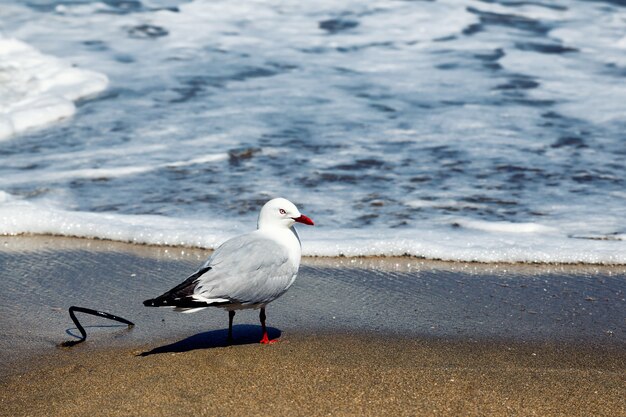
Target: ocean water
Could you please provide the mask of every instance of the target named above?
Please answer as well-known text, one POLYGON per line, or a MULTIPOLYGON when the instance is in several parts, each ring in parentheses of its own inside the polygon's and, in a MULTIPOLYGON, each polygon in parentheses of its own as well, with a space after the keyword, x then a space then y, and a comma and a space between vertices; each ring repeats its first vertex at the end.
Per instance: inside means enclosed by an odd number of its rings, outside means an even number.
POLYGON ((291 199, 317 223, 314 228, 299 228, 305 255, 410 255, 444 260, 612 263, 626 264, 626 3, 620 1, 509 1, 505 0, 361 1, 102 0, 23 1, 0 0, 0 234, 45 233, 165 245, 182 245, 212 248, 228 237, 254 228, 259 206, 276 195, 291 199))

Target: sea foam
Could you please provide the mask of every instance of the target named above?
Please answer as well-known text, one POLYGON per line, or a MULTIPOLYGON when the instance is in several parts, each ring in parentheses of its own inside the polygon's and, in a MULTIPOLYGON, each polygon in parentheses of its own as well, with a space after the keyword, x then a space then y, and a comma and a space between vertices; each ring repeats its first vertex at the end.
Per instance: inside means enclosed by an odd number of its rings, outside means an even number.
MULTIPOLYGON (((435 259, 466 261, 625 263, 624 207, 626 203, 623 136, 626 9, 616 2, 565 1, 543 2, 479 2, 472 0, 421 2, 296 1, 154 0, 139 2, 26 2, 7 0, 0 9, 2 32, 28 44, 4 39, 2 45, 16 45, 64 72, 77 70, 68 63, 106 73, 114 87, 104 98, 83 103, 69 123, 25 135, 19 146, 4 140, 0 151, 0 234, 36 233, 212 248, 230 236, 253 229, 259 207, 271 197, 286 196, 317 222, 315 228, 300 228, 304 254, 323 256, 407 255, 435 259)), ((1 103, 25 102, 25 109, 50 108, 51 120, 74 111, 75 96, 57 92, 61 104, 50 105, 25 81, 31 76, 7 64, 28 62, 18 53, 0 61, 1 103)), ((5 111, 1 111, 4 138, 17 132, 5 111)), ((80 78, 45 76, 57 85, 80 78)), ((43 110, 22 119, 35 123, 47 114, 43 110)), ((41 77, 48 72, 40 68, 32 73, 41 77)))
MULTIPOLYGON (((626 242, 623 235, 615 235, 608 239, 604 236, 571 237, 558 230, 538 224, 516 224, 509 222, 459 221, 453 225, 428 225, 422 230, 397 230, 381 228, 355 229, 344 228, 331 230, 323 227, 310 228, 302 226, 298 228, 303 244, 303 255, 328 257, 345 256, 409 256, 435 260, 479 262, 574 263, 599 264, 626 264, 626 242)), ((215 249, 226 239, 253 229, 255 225, 217 218, 211 219, 179 219, 153 215, 132 215, 70 211, 44 203, 34 203, 0 192, 0 235, 40 234, 103 239, 141 244, 215 249)))
POLYGON ((0 140, 39 126, 43 126, 71 116, 75 113, 75 101, 98 93, 106 89, 108 82, 106 75, 92 71, 73 67, 70 63, 49 55, 43 54, 31 46, 17 39, 5 38, 0 35, 0 140))

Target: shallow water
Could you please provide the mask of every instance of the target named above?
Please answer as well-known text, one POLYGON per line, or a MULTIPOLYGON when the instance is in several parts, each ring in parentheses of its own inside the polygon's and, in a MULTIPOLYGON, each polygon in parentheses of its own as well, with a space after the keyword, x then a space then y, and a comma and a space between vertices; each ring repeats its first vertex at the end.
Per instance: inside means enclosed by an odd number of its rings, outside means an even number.
MULTIPOLYGON (((618 2, 584 1, 528 2, 491 1, 367 2, 169 1, 4 1, 0 8, 0 35, 25 42, 47 55, 106 76, 109 87, 94 98, 77 100, 74 116, 3 139, 0 144, 0 233, 11 234, 30 232, 95 237, 147 243, 214 247, 226 237, 253 228, 260 205, 271 197, 281 195, 295 201, 318 224, 314 230, 301 230, 306 255, 412 255, 435 259, 497 261, 626 263, 624 133, 626 126, 626 8, 618 2)), ((13 69, 17 55, 0 64, 0 110, 23 91, 13 69), (13 93, 2 95, 2 74, 9 74, 13 93)))

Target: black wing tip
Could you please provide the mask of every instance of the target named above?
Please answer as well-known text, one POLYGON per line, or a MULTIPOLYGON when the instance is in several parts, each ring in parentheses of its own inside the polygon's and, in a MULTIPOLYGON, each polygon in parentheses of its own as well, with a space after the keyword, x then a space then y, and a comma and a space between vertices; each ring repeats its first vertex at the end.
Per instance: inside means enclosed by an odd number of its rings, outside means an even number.
POLYGON ((187 308, 208 307, 217 304, 222 304, 220 303, 208 303, 195 300, 188 297, 176 299, 168 298, 160 298, 145 300, 143 303, 144 306, 149 307, 172 307, 187 308))
POLYGON ((188 308, 190 304, 194 307, 209 306, 209 304, 190 299, 191 294, 192 296, 195 285, 200 276, 212 269, 209 265, 197 271, 180 284, 167 292, 153 299, 145 300, 142 304, 147 307, 179 307, 188 308))
POLYGON ((143 301, 143 305, 147 307, 170 307, 187 308, 210 307, 216 307, 228 305, 233 303, 232 301, 218 302, 208 303, 191 299, 192 298, 170 299, 161 299, 157 298, 143 301))
POLYGON ((143 301, 143 305, 147 307, 155 307, 167 306, 171 305, 169 304, 167 299, 161 299, 157 298, 155 299, 151 299, 143 301))

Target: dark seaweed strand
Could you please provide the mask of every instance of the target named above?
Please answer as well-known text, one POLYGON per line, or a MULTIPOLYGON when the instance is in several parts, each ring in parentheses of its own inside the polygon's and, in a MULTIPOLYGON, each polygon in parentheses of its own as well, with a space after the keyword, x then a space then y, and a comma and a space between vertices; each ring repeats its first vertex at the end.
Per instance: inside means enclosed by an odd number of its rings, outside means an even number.
POLYGON ((79 312, 92 315, 101 317, 127 324, 131 329, 134 325, 134 323, 128 320, 118 316, 105 312, 82 307, 74 306, 69 307, 69 314, 72 320, 81 334, 82 339, 77 341, 69 341, 62 343, 62 346, 68 347, 85 341, 87 337, 87 334, 84 328, 80 323, 75 314, 75 312, 79 312))

